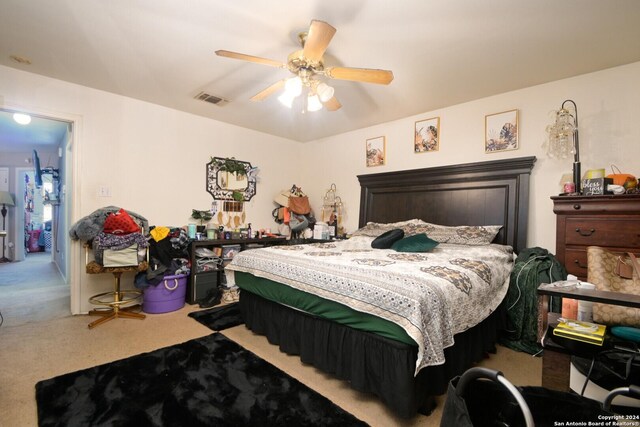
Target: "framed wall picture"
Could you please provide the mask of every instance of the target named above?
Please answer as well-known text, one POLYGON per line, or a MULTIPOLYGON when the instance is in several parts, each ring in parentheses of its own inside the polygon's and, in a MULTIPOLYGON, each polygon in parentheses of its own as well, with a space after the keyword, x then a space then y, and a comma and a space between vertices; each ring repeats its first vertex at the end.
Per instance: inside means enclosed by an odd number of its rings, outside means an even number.
POLYGON ((366 140, 366 163, 367 167, 384 165, 386 156, 386 142, 384 136, 374 138, 366 140))
POLYGON ((485 116, 485 153, 492 153, 518 149, 519 140, 518 135, 518 109, 489 115, 485 116))
POLYGON ((435 117, 415 122, 415 132, 414 149, 415 153, 421 153, 439 150, 439 137, 440 133, 439 124, 439 117, 435 117))

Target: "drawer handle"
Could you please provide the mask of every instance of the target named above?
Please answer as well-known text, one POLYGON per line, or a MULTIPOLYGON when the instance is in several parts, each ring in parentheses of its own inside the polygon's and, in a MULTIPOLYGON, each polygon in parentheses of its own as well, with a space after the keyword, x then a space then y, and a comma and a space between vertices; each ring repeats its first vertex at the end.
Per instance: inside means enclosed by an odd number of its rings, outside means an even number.
POLYGON ((577 259, 575 259, 574 262, 578 267, 583 269, 587 269, 587 265, 585 263, 584 265, 580 263, 581 262, 577 259))
POLYGON ((581 209, 581 205, 579 204, 574 204, 573 207, 576 211, 577 210, 581 209))
POLYGON ((576 230, 574 230, 582 236, 585 237, 591 236, 596 230, 592 228, 587 232, 583 232, 580 228, 576 228, 576 230))

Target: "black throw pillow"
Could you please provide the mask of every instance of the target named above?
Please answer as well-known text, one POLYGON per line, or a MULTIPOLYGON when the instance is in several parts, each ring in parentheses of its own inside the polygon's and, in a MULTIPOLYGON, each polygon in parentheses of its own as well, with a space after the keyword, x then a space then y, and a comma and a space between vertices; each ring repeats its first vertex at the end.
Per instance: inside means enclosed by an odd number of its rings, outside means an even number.
POLYGON ((404 231, 401 229, 392 229, 382 234, 373 240, 371 244, 371 248, 382 249, 387 249, 391 247, 394 243, 404 237, 404 231))

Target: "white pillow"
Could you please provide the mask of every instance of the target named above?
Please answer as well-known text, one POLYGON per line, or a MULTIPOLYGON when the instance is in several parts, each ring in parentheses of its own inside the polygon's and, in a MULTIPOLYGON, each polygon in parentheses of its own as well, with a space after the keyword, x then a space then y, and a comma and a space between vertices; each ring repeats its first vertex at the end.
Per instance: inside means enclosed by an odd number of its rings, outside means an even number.
POLYGON ((405 232, 405 236, 413 235, 418 233, 407 233, 416 227, 427 223, 419 219, 412 219, 409 220, 391 223, 381 223, 369 222, 363 227, 355 231, 351 236, 360 236, 377 237, 386 232, 393 229, 401 229, 405 232))
POLYGON ((446 243, 468 245, 486 245, 491 243, 499 232, 502 227, 501 225, 481 226, 446 226, 434 224, 426 224, 415 229, 414 232, 424 232, 430 238, 441 243, 446 243))

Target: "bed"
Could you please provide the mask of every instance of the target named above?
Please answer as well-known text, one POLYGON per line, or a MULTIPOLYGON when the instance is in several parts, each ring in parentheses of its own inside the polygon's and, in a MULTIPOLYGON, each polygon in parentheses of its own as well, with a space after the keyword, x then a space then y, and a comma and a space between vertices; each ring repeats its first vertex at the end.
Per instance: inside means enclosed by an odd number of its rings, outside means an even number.
POLYGON ((536 157, 519 158, 358 176, 361 187, 359 230, 350 240, 320 244, 284 246, 242 251, 227 268, 228 280, 241 288, 239 304, 247 327, 256 333, 264 335, 286 353, 299 355, 301 360, 346 381, 357 390, 374 394, 402 418, 431 411, 434 396, 445 392, 449 380, 494 350, 498 334, 504 323, 503 301, 514 254, 526 246, 529 178, 536 157), (402 228, 406 234, 430 234, 435 229, 446 237, 457 225, 472 231, 470 239, 480 238, 482 245, 445 239, 429 252, 397 252, 390 249, 371 249, 371 241, 384 230, 402 228), (417 281, 431 275, 427 283, 417 281), (461 275, 470 281, 457 281, 461 275), (466 300, 473 293, 475 300, 466 300))

